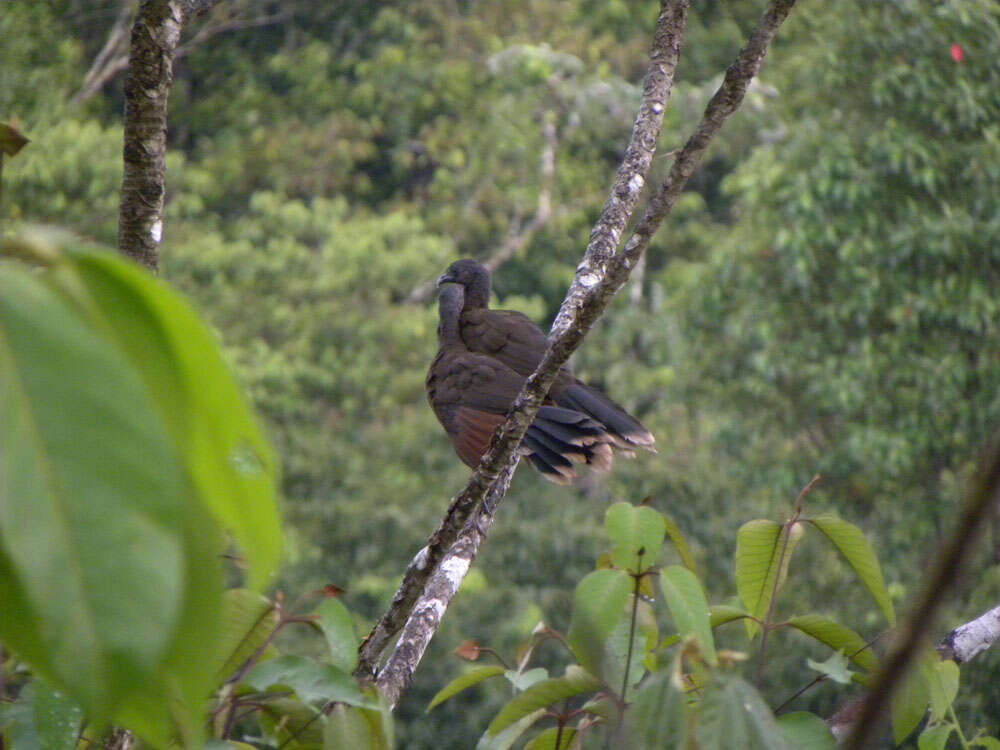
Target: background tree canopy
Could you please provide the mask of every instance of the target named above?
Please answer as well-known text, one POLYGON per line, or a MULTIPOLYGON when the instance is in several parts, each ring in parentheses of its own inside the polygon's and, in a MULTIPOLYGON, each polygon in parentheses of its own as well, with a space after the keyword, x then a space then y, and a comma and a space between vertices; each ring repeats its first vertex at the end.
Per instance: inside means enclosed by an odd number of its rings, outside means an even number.
MULTIPOLYGON (((585 344, 575 364, 582 377, 604 386, 657 435, 659 450, 573 489, 553 488, 528 471, 519 472, 497 526, 399 713, 406 747, 470 747, 506 695, 499 687, 453 699, 428 720, 420 713, 454 667, 444 655, 465 637, 509 648, 542 619, 565 630, 574 583, 593 565, 606 505, 648 497, 679 521, 717 592, 729 592, 735 529, 748 518, 780 515, 814 473, 824 474, 808 505, 837 513, 866 529, 878 552, 891 590, 900 598, 918 582, 921 562, 951 516, 973 458, 1000 415, 1000 8, 991 0, 889 2, 803 3, 783 29, 757 83, 651 248, 645 268, 585 344)), ((336 582, 352 609, 372 618, 384 608, 402 570, 467 476, 425 402, 422 378, 435 349, 436 312, 410 294, 459 256, 489 257, 536 216, 540 191, 550 194, 552 214, 494 276, 497 301, 547 324, 561 300, 627 140, 658 3, 598 0, 371 3, 248 2, 234 6, 259 24, 245 23, 184 50, 171 96, 168 213, 162 256, 164 278, 191 297, 216 329, 281 454, 290 551, 281 586, 294 591, 336 582), (555 155, 551 185, 540 162, 547 147, 555 155)), ((14 0, 0 17, 0 119, 17 123, 33 144, 5 168, 2 219, 52 222, 104 243, 114 243, 121 169, 121 79, 82 101, 74 99, 119 10, 118 0, 14 0)), ((764 3, 695 1, 660 153, 677 148, 764 3)), ((962 698, 976 725, 1000 729, 999 662, 995 653, 968 667, 962 698)), ((819 549, 801 553, 816 588, 800 594, 840 612, 868 611, 869 602, 839 595, 847 574, 819 549)), ((1000 599, 1000 577, 992 551, 984 555, 971 596, 951 612, 956 623, 1000 599)), ((786 696, 796 685, 783 682, 780 656, 767 695, 786 696)), ((812 693, 812 709, 833 706, 833 691, 812 693)))

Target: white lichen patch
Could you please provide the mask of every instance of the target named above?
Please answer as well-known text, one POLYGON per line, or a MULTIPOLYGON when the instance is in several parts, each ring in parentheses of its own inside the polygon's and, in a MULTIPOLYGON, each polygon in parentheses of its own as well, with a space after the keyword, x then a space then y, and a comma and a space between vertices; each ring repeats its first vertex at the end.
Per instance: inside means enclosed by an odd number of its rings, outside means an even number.
POLYGON ((440 568, 441 571, 446 577, 453 588, 457 589, 467 573, 470 566, 470 560, 462 557, 450 557, 443 561, 440 568))
POLYGON ((630 192, 633 193, 638 192, 643 187, 644 183, 644 178, 640 174, 636 174, 629 180, 628 187, 630 192))
POLYGON ((150 234, 154 242, 158 243, 161 242, 163 225, 162 220, 158 220, 154 222, 150 229, 150 234))

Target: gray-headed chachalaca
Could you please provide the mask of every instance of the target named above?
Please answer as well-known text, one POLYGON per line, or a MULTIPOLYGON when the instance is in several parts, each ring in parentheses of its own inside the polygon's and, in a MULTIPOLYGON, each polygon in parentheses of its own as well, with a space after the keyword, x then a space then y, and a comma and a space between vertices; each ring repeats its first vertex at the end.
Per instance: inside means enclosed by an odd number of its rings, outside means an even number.
MULTIPOLYGON (((522 313, 487 309, 490 286, 489 272, 477 262, 467 260, 455 262, 439 280, 441 288, 439 337, 441 348, 428 374, 427 387, 432 406, 464 462, 474 467, 486 450, 493 430, 500 422, 526 378, 536 367, 547 346, 546 336, 522 313)), ((522 449, 547 479, 567 484, 575 477, 572 462, 587 463, 602 471, 611 467, 612 446, 631 456, 633 448, 640 447, 653 451, 654 437, 636 420, 600 392, 579 381, 566 366, 559 373, 547 399, 522 444, 522 449)))
MULTIPOLYGON (((438 284, 449 282, 461 284, 466 290, 460 328, 462 340, 470 350, 494 357, 525 378, 535 370, 547 347, 547 336, 525 315, 516 311, 488 309, 491 284, 489 271, 476 261, 467 259, 454 262, 439 279, 438 284)), ((557 405, 582 412, 601 424, 613 438, 614 445, 626 452, 636 448, 643 448, 654 452, 655 439, 647 429, 619 405, 599 391, 577 379, 566 365, 559 372, 548 394, 557 405)))
MULTIPOLYGON (((461 338, 459 329, 464 297, 463 287, 456 284, 443 284, 439 294, 439 351, 429 370, 426 385, 431 405, 450 438, 460 458, 469 466, 476 466, 487 448, 495 428, 504 421, 505 414, 522 386, 524 378, 495 358, 469 351, 461 338)), ((576 477, 572 463, 586 463, 599 470, 607 470, 612 463, 611 439, 602 426, 581 412, 548 404, 540 408, 521 445, 521 451, 546 478, 561 484, 568 484, 576 477)))

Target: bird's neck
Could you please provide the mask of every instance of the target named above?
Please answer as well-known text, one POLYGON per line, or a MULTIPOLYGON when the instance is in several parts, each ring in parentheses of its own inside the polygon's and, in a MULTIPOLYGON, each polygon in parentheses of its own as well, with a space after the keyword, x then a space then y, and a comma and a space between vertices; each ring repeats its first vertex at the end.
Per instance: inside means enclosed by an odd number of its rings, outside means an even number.
POLYGON ((490 283, 488 278, 484 280, 478 279, 466 287, 464 305, 464 310, 484 309, 488 309, 490 292, 490 283))

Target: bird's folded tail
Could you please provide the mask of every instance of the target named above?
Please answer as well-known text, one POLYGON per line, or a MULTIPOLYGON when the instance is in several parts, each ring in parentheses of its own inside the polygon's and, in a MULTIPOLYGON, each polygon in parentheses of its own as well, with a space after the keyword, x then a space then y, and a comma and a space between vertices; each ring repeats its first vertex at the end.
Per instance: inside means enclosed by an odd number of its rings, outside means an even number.
POLYGON ((641 448, 655 453, 655 438, 640 422, 630 415, 621 407, 601 392, 582 383, 577 382, 560 391, 554 398, 559 405, 588 415, 602 426, 610 436, 615 446, 628 456, 633 448, 641 448))
POLYGON ((597 471, 606 471, 611 468, 613 457, 610 445, 611 437, 593 420, 583 414, 559 407, 543 406, 539 410, 535 420, 526 433, 521 449, 536 468, 548 479, 559 484, 570 484, 577 477, 573 463, 587 464, 597 471))

